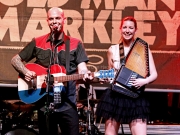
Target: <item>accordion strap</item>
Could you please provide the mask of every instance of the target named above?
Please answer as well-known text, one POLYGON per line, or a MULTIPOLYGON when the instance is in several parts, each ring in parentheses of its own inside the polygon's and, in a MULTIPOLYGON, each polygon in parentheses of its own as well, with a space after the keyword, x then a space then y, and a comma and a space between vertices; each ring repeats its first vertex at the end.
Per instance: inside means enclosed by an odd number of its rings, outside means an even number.
POLYGON ((122 43, 114 45, 111 45, 113 55, 113 59, 112 59, 114 63, 114 68, 118 70, 119 70, 121 65, 125 65, 125 57, 124 53, 125 55, 124 51, 124 47, 122 43))
POLYGON ((119 46, 119 51, 120 59, 120 63, 123 65, 125 65, 125 61, 124 48, 123 43, 120 43, 119 46))

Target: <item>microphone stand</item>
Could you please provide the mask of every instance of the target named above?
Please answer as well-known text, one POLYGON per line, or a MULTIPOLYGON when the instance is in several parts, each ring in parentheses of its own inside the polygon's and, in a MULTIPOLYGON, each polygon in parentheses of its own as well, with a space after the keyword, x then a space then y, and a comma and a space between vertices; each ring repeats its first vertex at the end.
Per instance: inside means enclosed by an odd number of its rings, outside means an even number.
POLYGON ((51 67, 52 63, 51 62, 52 56, 52 52, 51 50, 50 63, 47 70, 46 85, 46 96, 47 94, 46 99, 46 104, 45 102, 46 107, 44 108, 46 108, 46 112, 45 113, 49 114, 50 112, 50 91, 52 87, 51 81, 50 77, 51 79, 51 67))
POLYGON ((88 135, 102 135, 102 134, 99 130, 97 126, 95 125, 94 112, 94 108, 95 104, 93 100, 94 100, 94 94, 93 89, 91 94, 89 94, 90 86, 90 85, 86 83, 85 82, 85 86, 87 90, 87 100, 88 104, 87 119, 88 124, 87 122, 87 129, 88 127, 87 131, 88 135), (89 96, 91 96, 91 100, 92 100, 90 104, 90 101, 89 96))
POLYGON ((45 106, 46 112, 45 110, 46 117, 47 129, 48 135, 49 133, 49 114, 54 112, 55 103, 54 105, 54 103, 50 104, 50 91, 52 88, 53 92, 54 94, 54 88, 53 84, 54 82, 53 78, 54 79, 52 75, 51 77, 51 67, 54 63, 55 65, 55 56, 57 60, 58 59, 57 50, 55 53, 56 48, 61 44, 63 43, 62 39, 60 42, 55 43, 54 37, 52 36, 54 36, 54 32, 51 32, 50 38, 49 42, 50 40, 51 48, 50 60, 49 65, 47 71, 47 77, 46 82, 47 86, 46 89, 47 101, 45 106))
POLYGON ((89 99, 89 92, 90 88, 89 83, 88 85, 86 81, 85 84, 84 84, 87 91, 87 106, 88 108, 86 116, 87 114, 87 120, 86 124, 87 126, 87 130, 86 131, 87 135, 91 135, 91 115, 90 117, 91 113, 89 99))
POLYGON ((49 41, 51 45, 51 49, 50 60, 47 72, 47 77, 46 81, 47 87, 46 86, 47 101, 46 106, 47 104, 46 108, 47 112, 48 113, 52 112, 55 106, 53 105, 55 104, 50 104, 49 99, 50 91, 52 88, 54 93, 54 88, 53 84, 54 82, 53 78, 54 79, 52 75, 51 74, 51 67, 54 63, 55 65, 55 58, 58 64, 58 60, 57 47, 64 42, 63 41, 63 40, 58 41, 60 42, 55 42, 54 33, 55 35, 55 31, 56 30, 52 31, 50 36, 49 41))
POLYGON ((50 82, 52 82, 51 77, 51 67, 53 63, 52 64, 53 54, 54 49, 53 46, 54 43, 53 38, 54 32, 51 32, 50 38, 49 41, 51 45, 51 49, 50 58, 49 65, 47 70, 46 85, 46 90, 47 100, 46 101, 48 102, 45 103, 46 107, 45 106, 46 110, 46 113, 49 114, 50 112, 50 107, 49 109, 50 105, 50 91, 52 87, 52 83, 50 82))

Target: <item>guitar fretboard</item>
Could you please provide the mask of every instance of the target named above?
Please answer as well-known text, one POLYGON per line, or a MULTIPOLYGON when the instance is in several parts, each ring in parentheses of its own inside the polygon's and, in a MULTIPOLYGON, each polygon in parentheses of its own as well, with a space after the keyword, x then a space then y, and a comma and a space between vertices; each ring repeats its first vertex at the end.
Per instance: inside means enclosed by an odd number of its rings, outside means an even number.
POLYGON ((63 82, 75 80, 78 80, 83 79, 84 75, 85 74, 74 74, 72 75, 68 75, 64 76, 54 77, 54 81, 63 82))

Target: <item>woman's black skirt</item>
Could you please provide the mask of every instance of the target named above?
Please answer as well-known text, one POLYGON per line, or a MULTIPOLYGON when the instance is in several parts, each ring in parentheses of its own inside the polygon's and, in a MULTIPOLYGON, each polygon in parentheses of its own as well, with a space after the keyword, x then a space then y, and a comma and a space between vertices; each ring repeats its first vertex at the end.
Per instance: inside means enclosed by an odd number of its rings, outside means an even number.
POLYGON ((103 117, 105 119, 114 119, 118 122, 125 123, 129 123, 133 121, 134 120, 141 119, 144 121, 148 121, 149 119, 149 112, 150 114, 149 106, 149 102, 141 95, 140 97, 136 98, 132 98, 121 94, 111 90, 109 87, 104 94, 102 96, 100 101, 97 106, 96 114, 97 118, 103 117))

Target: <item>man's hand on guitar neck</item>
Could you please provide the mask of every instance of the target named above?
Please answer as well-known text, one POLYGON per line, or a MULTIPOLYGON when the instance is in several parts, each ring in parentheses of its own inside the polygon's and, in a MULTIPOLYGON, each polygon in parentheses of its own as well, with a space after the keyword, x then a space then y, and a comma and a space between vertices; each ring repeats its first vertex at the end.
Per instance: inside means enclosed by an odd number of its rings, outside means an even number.
POLYGON ((85 62, 81 62, 83 63, 78 64, 78 73, 80 74, 84 74, 83 81, 88 81, 93 79, 94 78, 91 73, 92 72, 88 70, 85 62))
POLYGON ((89 71, 86 71, 85 75, 84 73, 84 78, 83 79, 84 81, 88 81, 93 80, 94 77, 92 76, 91 71, 87 70, 89 71))

